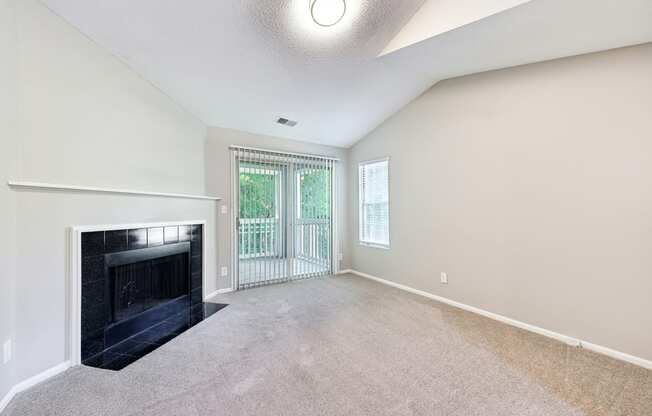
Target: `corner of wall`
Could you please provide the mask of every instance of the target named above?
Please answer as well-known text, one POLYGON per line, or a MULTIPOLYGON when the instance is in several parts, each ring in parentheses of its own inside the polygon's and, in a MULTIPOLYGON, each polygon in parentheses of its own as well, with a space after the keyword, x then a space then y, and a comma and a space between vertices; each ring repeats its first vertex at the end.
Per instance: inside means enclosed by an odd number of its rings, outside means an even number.
MULTIPOLYGON (((16 196, 5 184, 16 172, 18 165, 17 96, 17 43, 15 5, 14 0, 0 0, 0 55, 3 61, 0 65, 0 132, 0 227, 3 231, 3 237, 0 243, 0 288, 0 352, 5 341, 10 341, 15 346, 15 321, 16 249, 16 196)), ((14 360, 6 364, 0 363, 0 412, 5 404, 6 400, 16 382, 14 360)))

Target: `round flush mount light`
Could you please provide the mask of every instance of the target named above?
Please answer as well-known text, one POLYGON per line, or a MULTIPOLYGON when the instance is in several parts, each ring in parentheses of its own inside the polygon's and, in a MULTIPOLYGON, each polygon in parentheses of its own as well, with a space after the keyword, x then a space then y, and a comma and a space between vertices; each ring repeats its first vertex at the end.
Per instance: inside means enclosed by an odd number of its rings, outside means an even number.
POLYGON ((313 20, 318 26, 327 27, 334 26, 342 20, 346 12, 346 0, 310 0, 310 12, 313 20))

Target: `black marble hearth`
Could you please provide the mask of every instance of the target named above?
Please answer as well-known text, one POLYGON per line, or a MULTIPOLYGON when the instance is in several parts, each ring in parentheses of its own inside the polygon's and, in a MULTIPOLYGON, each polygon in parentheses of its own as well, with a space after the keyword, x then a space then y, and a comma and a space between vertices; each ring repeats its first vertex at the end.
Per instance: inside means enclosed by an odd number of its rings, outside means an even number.
POLYGON ((227 306, 227 304, 199 303, 167 318, 134 336, 126 339, 85 360, 83 364, 88 366, 111 370, 120 370, 159 347, 220 310, 227 306))
POLYGON ((146 354, 226 306, 203 303, 202 276, 203 263, 202 252, 203 225, 180 225, 172 226, 82 233, 82 291, 81 320, 81 351, 83 364, 100 368, 118 370, 146 354))

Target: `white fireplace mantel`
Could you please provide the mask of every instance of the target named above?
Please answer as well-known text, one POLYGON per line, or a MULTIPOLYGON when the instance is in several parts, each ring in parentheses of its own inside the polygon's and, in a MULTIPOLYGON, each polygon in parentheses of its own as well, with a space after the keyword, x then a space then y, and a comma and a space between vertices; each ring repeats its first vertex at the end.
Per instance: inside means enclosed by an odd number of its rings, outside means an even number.
POLYGON ((53 184, 49 183, 22 181, 10 181, 7 182, 9 187, 18 189, 46 190, 97 193, 122 194, 172 198, 189 199, 218 201, 222 198, 215 196, 173 193, 168 193, 126 189, 96 187, 75 185, 53 184))

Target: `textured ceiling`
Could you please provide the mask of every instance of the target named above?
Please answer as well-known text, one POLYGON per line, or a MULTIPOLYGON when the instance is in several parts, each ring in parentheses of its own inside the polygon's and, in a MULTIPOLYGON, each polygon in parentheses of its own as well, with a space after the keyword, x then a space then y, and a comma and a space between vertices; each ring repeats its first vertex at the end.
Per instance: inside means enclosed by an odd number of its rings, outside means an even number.
POLYGON ((424 0, 347 0, 348 11, 343 21, 333 28, 320 28, 309 19, 308 0, 190 0, 182 2, 153 0, 43 0, 50 8, 97 42, 107 48, 209 125, 340 146, 352 144, 440 79, 475 72, 638 43, 652 40, 652 0, 536 0, 427 39, 382 57, 377 57, 422 6, 424 0), (299 125, 291 128, 275 124, 280 116, 299 121, 299 125))

